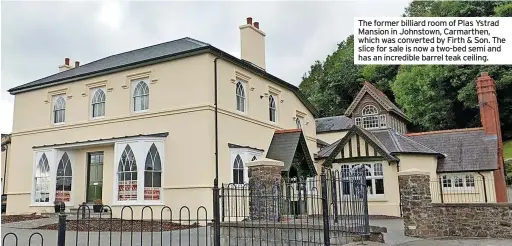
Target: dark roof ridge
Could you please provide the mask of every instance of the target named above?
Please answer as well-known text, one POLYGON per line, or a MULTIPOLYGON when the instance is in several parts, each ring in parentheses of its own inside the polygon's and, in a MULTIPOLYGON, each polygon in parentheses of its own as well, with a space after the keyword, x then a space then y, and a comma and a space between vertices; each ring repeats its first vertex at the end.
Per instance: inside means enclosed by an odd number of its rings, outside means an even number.
POLYGON ((417 136, 434 134, 453 133, 463 132, 472 131, 484 130, 484 128, 482 127, 476 127, 474 128, 467 128, 455 129, 441 130, 425 132, 412 133, 408 133, 404 135, 406 136, 417 136))
POLYGON ((389 134, 391 139, 393 142, 393 143, 397 149, 401 151, 403 150, 395 135, 393 130, 389 130, 388 133, 389 134))

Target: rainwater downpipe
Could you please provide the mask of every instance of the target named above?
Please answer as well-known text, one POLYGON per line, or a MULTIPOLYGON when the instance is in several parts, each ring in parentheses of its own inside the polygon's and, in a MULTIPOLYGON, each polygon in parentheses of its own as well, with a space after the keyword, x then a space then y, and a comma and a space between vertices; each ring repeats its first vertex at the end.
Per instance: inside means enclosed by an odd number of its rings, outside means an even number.
POLYGON ((483 184, 484 194, 485 203, 489 202, 488 201, 487 195, 486 182, 485 176, 478 171, 477 173, 482 177, 483 184))
POLYGON ((3 177, 2 192, 2 196, 5 195, 5 190, 6 176, 7 168, 8 152, 8 144, 6 144, 5 147, 5 153, 4 170, 3 177))

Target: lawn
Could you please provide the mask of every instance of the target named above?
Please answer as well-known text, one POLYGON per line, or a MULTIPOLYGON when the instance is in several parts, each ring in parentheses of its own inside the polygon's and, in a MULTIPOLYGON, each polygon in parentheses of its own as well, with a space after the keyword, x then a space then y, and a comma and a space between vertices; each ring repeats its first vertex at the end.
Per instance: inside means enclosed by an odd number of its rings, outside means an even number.
POLYGON ((504 159, 506 160, 510 158, 512 158, 512 140, 509 140, 504 142, 504 159))

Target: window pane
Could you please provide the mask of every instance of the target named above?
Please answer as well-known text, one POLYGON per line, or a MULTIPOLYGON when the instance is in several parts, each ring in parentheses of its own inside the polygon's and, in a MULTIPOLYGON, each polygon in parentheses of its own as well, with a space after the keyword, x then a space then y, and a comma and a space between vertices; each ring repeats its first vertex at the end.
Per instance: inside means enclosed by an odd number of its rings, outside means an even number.
POLYGON ((448 187, 452 187, 451 179, 445 175, 441 177, 443 178, 442 179, 443 187, 450 188, 448 187))
POLYGON ((462 177, 455 177, 455 181, 454 186, 457 187, 463 187, 464 185, 463 186, 463 181, 462 177))
POLYGON ((369 195, 374 194, 373 191, 373 186, 372 181, 373 180, 369 179, 367 181, 366 179, 367 192, 368 192, 367 194, 369 195))
POLYGON ((466 187, 475 187, 475 185, 474 176, 472 175, 466 175, 466 187))
POLYGON ((382 164, 381 163, 377 163, 375 164, 374 165, 374 175, 377 176, 383 176, 382 164))
POLYGON ((383 179, 375 179, 376 193, 377 194, 384 194, 384 183, 383 179))
POLYGON ((342 183, 342 191, 343 193, 341 194, 349 195, 350 193, 350 181, 346 180, 343 180, 342 183))

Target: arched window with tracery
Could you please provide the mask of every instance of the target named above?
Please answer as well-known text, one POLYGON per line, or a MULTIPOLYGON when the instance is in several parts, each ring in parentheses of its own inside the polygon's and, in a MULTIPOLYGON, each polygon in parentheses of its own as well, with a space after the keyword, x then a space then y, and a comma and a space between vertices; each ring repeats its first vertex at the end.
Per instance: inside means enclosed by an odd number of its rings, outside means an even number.
POLYGON ((149 88, 146 82, 144 81, 139 81, 136 85, 133 94, 133 110, 136 111, 143 111, 148 109, 149 107, 149 88))
POLYGON ((272 122, 276 122, 277 120, 277 110, 276 103, 274 97, 275 96, 270 95, 269 98, 269 120, 272 122))
POLYGON ((161 181, 162 167, 160 155, 157 148, 155 144, 153 143, 150 148, 147 154, 145 163, 144 176, 144 200, 160 200, 161 186, 161 181))
POLYGON ((43 153, 39 160, 36 168, 34 184, 35 184, 34 195, 34 201, 37 203, 50 202, 49 196, 50 192, 50 184, 51 180, 50 175, 50 168, 48 160, 45 154, 43 153))
POLYGON ((362 116, 363 128, 368 129, 379 128, 379 119, 378 112, 377 108, 373 105, 366 105, 362 110, 362 116))
POLYGON ((65 116, 66 102, 64 98, 64 96, 60 95, 54 97, 53 113, 53 117, 54 123, 64 123, 65 121, 65 116))
POLYGON ((101 88, 97 88, 94 92, 91 102, 92 118, 101 117, 105 115, 105 98, 106 98, 104 90, 101 88))
POLYGON ((134 154, 129 144, 124 149, 119 161, 118 170, 118 201, 133 200, 137 200, 137 165, 134 154))
POLYGON ((69 156, 66 151, 61 158, 58 164, 57 170, 56 185, 56 195, 55 200, 60 201, 68 202, 71 200, 72 178, 72 167, 69 156))
POLYGON ((236 96, 237 110, 241 112, 245 112, 246 110, 246 98, 244 86, 242 82, 240 81, 238 81, 236 85, 236 96))
POLYGON ((242 158, 239 156, 241 155, 237 155, 234 161, 233 166, 233 183, 236 184, 244 184, 244 166, 242 158))

